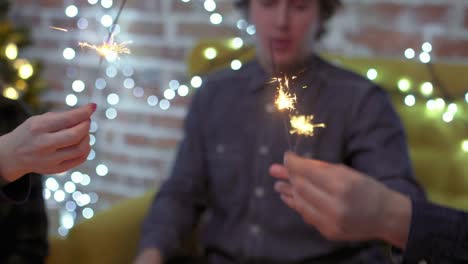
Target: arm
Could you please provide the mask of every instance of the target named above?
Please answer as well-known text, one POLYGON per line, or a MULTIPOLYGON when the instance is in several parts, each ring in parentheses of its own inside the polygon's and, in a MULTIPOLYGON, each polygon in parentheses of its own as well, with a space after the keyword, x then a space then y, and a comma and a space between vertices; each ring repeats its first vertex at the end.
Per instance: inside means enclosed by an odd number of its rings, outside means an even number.
POLYGON ((345 164, 351 167, 374 177, 379 181, 391 188, 409 196, 418 198, 422 198, 424 194, 422 190, 415 180, 410 162, 404 130, 400 120, 398 116, 393 108, 389 99, 384 91, 377 87, 372 87, 356 95, 357 98, 353 107, 351 118, 347 123, 348 130, 347 135, 346 155, 345 164))
POLYGON ((270 170, 271 176, 289 182, 278 182, 275 186, 284 202, 302 216, 305 222, 314 226, 328 239, 338 241, 365 241, 377 239, 386 241, 394 246, 405 250, 405 258, 408 263, 419 263, 422 259, 432 263, 466 263, 468 259, 468 214, 458 211, 430 204, 425 201, 417 200, 412 201, 406 196, 389 188, 369 177, 346 166, 330 164, 314 160, 308 160, 288 153, 285 158, 285 167, 281 165, 273 165, 270 170))
POLYGON ((427 203, 423 201, 413 200, 412 204, 413 210, 411 221, 411 226, 405 251, 405 260, 409 263, 417 263, 424 259, 430 263, 468 263, 468 213, 455 210, 427 203))
POLYGON ((153 259, 159 257, 169 258, 173 256, 181 245, 182 239, 190 234, 195 225, 201 212, 205 207, 207 200, 205 159, 202 134, 203 122, 206 117, 202 112, 202 106, 206 104, 203 100, 203 93, 208 91, 204 88, 195 95, 185 123, 185 135, 180 145, 175 163, 170 177, 162 186, 160 191, 157 195, 143 224, 141 242, 141 248, 143 252, 138 259, 136 263, 149 263, 142 259, 153 259), (146 258, 142 256, 153 256, 146 258))
POLYGON ((2 200, 11 200, 16 201, 25 199, 28 193, 29 179, 23 176, 33 172, 47 174, 62 172, 78 165, 85 161, 89 151, 89 138, 88 134, 91 114, 95 111, 95 105, 89 105, 70 111, 62 113, 49 113, 32 117, 26 120, 27 114, 19 105, 10 103, 11 106, 2 108, 0 114, 1 119, 0 126, 0 134, 4 134, 0 138, 0 196, 2 200))

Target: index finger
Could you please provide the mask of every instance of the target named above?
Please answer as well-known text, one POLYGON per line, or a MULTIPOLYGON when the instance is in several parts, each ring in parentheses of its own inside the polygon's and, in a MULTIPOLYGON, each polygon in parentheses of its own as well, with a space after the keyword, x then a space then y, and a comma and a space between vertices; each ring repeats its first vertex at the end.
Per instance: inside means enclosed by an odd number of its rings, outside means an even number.
POLYGON ((55 132, 72 127, 73 127, 82 122, 90 119, 91 115, 95 112, 96 108, 96 104, 89 104, 73 110, 59 113, 51 113, 47 115, 44 126, 46 126, 47 132, 55 132))
POLYGON ((300 177, 320 188, 324 188, 325 190, 329 190, 330 180, 330 170, 327 169, 333 166, 328 163, 316 160, 302 158, 292 153, 286 153, 284 161, 286 167, 289 171, 290 178, 300 177))

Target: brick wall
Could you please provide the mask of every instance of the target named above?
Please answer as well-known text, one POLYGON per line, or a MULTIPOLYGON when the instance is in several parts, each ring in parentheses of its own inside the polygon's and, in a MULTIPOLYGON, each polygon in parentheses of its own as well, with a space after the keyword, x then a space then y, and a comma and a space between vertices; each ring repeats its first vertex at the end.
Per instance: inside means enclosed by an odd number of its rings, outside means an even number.
MULTIPOLYGON (((95 43, 101 42, 106 33, 95 19, 107 13, 114 17, 120 1, 114 1, 114 7, 108 11, 97 5, 91 5, 85 0, 15 0, 12 15, 19 24, 31 25, 36 45, 27 50, 26 56, 42 59, 46 67, 43 75, 50 85, 50 91, 44 96, 44 100, 53 104, 56 109, 65 109, 64 100, 67 94, 73 93, 71 86, 72 80, 79 79, 86 83, 86 90, 78 95, 79 105, 89 102, 91 97, 100 106, 95 118, 99 128, 96 134, 97 142, 93 148, 97 154, 96 159, 88 162, 80 169, 91 174, 92 182, 86 189, 100 194, 99 207, 105 207, 114 202, 125 197, 135 196, 155 187, 166 177, 175 153, 176 146, 182 135, 181 125, 189 98, 178 97, 171 101, 171 108, 165 111, 156 106, 149 106, 146 102, 147 95, 155 95, 161 100, 171 78, 185 81, 185 57, 192 46, 199 38, 231 36, 237 32, 232 25, 238 16, 231 6, 231 0, 218 1, 218 8, 225 16, 226 23, 220 26, 211 26, 207 14, 199 0, 184 4, 181 0, 147 0, 129 1, 120 19, 121 32, 118 36, 121 41, 132 40, 132 56, 124 56, 117 64, 119 70, 131 64, 135 73, 132 77, 145 94, 140 99, 134 96, 131 89, 124 88, 122 82, 125 78, 121 72, 114 78, 105 78, 108 82, 105 89, 91 92, 96 77, 105 77, 107 62, 103 63, 101 70, 97 72, 98 58, 91 52, 77 49, 77 58, 67 62, 61 54, 65 47, 76 47, 77 42, 84 40, 95 43), (107 120, 105 112, 110 105, 105 101, 108 93, 119 93, 120 103, 114 107, 119 112, 116 120, 107 120), (70 4, 74 4, 81 8, 77 18, 65 17, 64 8, 70 4), (104 177, 95 176, 94 169, 99 162, 109 166, 109 174, 104 177), (89 27, 85 30, 77 29, 76 24, 80 17, 89 19, 89 27), (50 25, 70 28, 68 33, 51 30, 50 25)), ((464 62, 468 56, 468 0, 397 0, 346 0, 346 7, 330 24, 330 32, 323 42, 325 49, 337 53, 358 56, 381 56, 402 58, 404 50, 411 47, 419 51, 422 41, 432 41, 434 48, 433 57, 438 60, 464 62)))

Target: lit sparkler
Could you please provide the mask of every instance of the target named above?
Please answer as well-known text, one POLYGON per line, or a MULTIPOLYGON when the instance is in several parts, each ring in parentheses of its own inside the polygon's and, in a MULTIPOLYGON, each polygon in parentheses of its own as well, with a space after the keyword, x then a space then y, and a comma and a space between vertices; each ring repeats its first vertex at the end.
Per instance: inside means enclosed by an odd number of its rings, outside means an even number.
POLYGON ((290 134, 296 134, 306 136, 313 136, 315 128, 324 128, 327 126, 323 123, 315 124, 311 122, 314 118, 313 114, 309 116, 301 115, 299 116, 291 116, 290 122, 291 126, 290 134))
POLYGON ((120 43, 118 43, 114 42, 114 39, 113 34, 110 38, 110 41, 106 42, 103 42, 103 44, 98 46, 96 45, 90 44, 86 42, 79 42, 79 46, 83 48, 88 48, 96 51, 100 56, 105 57, 109 56, 110 55, 114 55, 118 58, 120 54, 131 54, 131 52, 129 48, 128 49, 128 44, 129 44, 133 43, 131 41, 120 43))
POLYGON ((279 85, 277 89, 278 90, 278 94, 276 100, 275 99, 275 104, 280 111, 285 109, 290 110, 294 110, 297 99, 295 94, 289 92, 289 79, 286 77, 282 78, 273 78, 273 82, 278 81, 279 85))

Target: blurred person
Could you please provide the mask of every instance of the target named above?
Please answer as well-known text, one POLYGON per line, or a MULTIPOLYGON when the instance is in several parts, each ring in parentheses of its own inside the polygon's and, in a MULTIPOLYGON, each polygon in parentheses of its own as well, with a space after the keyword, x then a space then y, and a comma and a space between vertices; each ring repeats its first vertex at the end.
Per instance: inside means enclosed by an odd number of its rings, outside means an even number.
POLYGON ((181 143, 170 177, 162 186, 149 210, 142 228, 140 251, 135 261, 139 264, 168 262, 181 263, 177 258, 182 242, 200 222, 200 240, 203 250, 199 263, 384 263, 385 255, 379 244, 374 242, 352 243, 341 243, 330 241, 311 226, 303 222, 300 216, 283 204, 272 187, 274 179, 268 176, 269 165, 282 161, 284 151, 289 148, 281 113, 274 110, 276 88, 268 81, 279 72, 290 76, 300 73, 291 85, 309 88, 296 90, 298 100, 297 109, 301 114, 314 115, 317 122, 325 122, 328 128, 317 132, 316 136, 302 139, 297 152, 330 162, 342 163, 368 174, 393 189, 415 197, 424 197, 423 191, 415 181, 408 156, 404 129, 385 92, 365 78, 332 65, 315 54, 313 47, 325 30, 325 24, 340 6, 341 0, 252 0, 237 2, 250 23, 256 26, 256 59, 246 64, 238 71, 225 70, 209 76, 194 97, 185 122, 185 136, 181 143))

